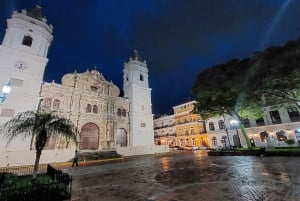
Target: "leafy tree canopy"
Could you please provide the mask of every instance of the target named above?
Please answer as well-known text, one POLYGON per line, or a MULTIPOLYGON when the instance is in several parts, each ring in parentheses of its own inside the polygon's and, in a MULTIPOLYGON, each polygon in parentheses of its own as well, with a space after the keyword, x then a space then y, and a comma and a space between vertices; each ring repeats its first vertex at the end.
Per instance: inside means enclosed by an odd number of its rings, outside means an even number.
POLYGON ((224 111, 237 119, 244 118, 250 118, 257 119, 263 116, 261 108, 266 105, 272 105, 282 103, 300 103, 300 39, 297 40, 288 42, 282 47, 277 46, 269 48, 262 52, 258 52, 251 58, 247 58, 242 60, 234 59, 224 64, 219 64, 206 69, 198 74, 192 89, 198 103, 196 108, 201 115, 205 119, 215 116, 221 115, 224 111))

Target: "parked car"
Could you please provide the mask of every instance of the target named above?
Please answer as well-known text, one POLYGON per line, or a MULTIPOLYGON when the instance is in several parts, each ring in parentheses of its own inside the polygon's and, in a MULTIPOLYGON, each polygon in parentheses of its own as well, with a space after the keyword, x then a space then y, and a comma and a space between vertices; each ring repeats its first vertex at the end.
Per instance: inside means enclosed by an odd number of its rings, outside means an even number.
POLYGON ((197 148, 200 150, 207 150, 207 147, 205 146, 201 146, 197 148))

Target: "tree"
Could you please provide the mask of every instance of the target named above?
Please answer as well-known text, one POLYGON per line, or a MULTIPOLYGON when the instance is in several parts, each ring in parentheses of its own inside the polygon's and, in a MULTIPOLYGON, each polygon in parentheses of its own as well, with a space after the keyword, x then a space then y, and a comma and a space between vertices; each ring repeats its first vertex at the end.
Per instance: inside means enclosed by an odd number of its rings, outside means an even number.
POLYGON ((68 140, 76 141, 76 135, 77 131, 73 124, 70 120, 60 117, 53 112, 49 112, 37 111, 39 112, 32 111, 28 111, 19 114, 4 124, 5 134, 8 139, 7 146, 9 145, 12 140, 19 136, 24 137, 32 137, 34 140, 36 152, 36 156, 34 165, 33 178, 34 180, 36 177, 38 172, 39 162, 42 151, 47 143, 51 136, 64 137, 68 140))
POLYGON ((201 115, 203 119, 207 119, 211 117, 220 116, 224 114, 224 113, 229 115, 240 122, 240 126, 249 148, 252 147, 249 138, 246 133, 242 122, 242 118, 253 118, 257 119, 261 117, 263 113, 258 103, 248 98, 248 94, 246 93, 249 73, 253 64, 253 60, 249 59, 239 60, 235 59, 223 64, 219 64, 207 69, 200 73, 198 75, 193 87, 193 92, 197 100, 196 111, 201 115))
MULTIPOLYGON (((300 100, 300 39, 288 42, 282 47, 277 46, 271 47, 262 52, 258 52, 251 58, 240 60, 235 59, 223 64, 218 64, 199 73, 195 81, 192 89, 198 103, 195 108, 201 115, 205 119, 223 114, 224 112, 241 122, 241 118, 248 118, 257 119, 263 117, 262 107, 268 105, 272 105, 284 103, 291 103, 296 104, 299 108, 300 100)), ((240 123, 242 131, 247 142, 248 147, 250 147, 250 141, 245 131, 244 126, 240 123)))
POLYGON ((256 70, 255 75, 250 78, 251 87, 249 89, 252 94, 251 98, 257 99, 263 96, 265 99, 265 105, 273 105, 283 103, 290 103, 295 104, 299 106, 300 100, 300 39, 296 40, 287 42, 284 46, 280 47, 276 46, 275 47, 271 47, 262 52, 257 52, 254 58, 258 66, 256 70))

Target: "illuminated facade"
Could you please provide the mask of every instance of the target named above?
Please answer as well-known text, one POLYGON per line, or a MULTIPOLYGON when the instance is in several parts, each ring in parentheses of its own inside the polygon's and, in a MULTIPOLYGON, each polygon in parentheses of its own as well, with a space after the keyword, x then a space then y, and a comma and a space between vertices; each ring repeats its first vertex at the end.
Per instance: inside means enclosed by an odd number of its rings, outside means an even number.
POLYGON ((175 125, 176 145, 181 147, 192 146, 198 146, 196 147, 204 146, 208 146, 208 137, 206 131, 205 123, 202 119, 200 115, 193 112, 196 101, 190 101, 173 107, 175 123, 175 125))
POLYGON ((174 115, 164 115, 160 117, 155 119, 154 120, 154 136, 155 144, 159 145, 161 144, 165 145, 169 145, 171 147, 176 145, 175 128, 175 120, 174 115))
MULTIPOLYGON (((291 105, 287 104, 285 105, 271 106, 263 108, 264 113, 264 117, 256 120, 250 119, 243 119, 243 124, 252 146, 259 147, 271 147, 294 146, 299 146, 300 140, 300 115, 296 105, 291 105)), ((233 118, 227 115, 223 116, 212 118, 206 121, 206 126, 209 139, 210 147, 215 149, 220 148, 229 148, 229 146, 242 147, 246 147, 246 141, 238 124, 232 124, 233 118)))

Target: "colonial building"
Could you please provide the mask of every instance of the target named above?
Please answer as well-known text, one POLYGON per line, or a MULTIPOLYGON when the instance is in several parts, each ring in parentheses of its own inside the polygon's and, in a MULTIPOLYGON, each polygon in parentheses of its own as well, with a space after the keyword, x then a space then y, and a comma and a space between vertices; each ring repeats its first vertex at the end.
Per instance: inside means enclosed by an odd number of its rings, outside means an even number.
MULTIPOLYGON (((80 130, 80 135, 77 140, 79 150, 108 150, 115 149, 117 145, 122 146, 128 146, 128 141, 129 121, 128 117, 129 107, 129 102, 127 99, 119 97, 120 92, 117 86, 105 79, 103 75, 96 70, 87 71, 82 73, 73 73, 64 75, 62 79, 62 84, 58 84, 54 82, 48 83, 47 82, 43 83, 41 90, 41 109, 52 111, 56 111, 63 116, 71 120, 80 130)), ((53 138, 49 145, 53 149, 55 141, 53 138)))
POLYGON ((193 113, 195 101, 190 101, 173 107, 175 122, 176 144, 176 145, 181 147, 192 146, 198 146, 196 147, 204 146, 208 146, 208 137, 206 131, 205 123, 202 119, 200 115, 194 112, 193 113))
MULTIPOLYGON (((264 107, 263 109, 264 113, 264 117, 256 120, 250 119, 243 119, 243 124, 252 146, 260 147, 275 146, 294 146, 299 145, 300 141, 300 117, 297 105, 292 105, 288 104, 284 105, 279 105, 264 107), (288 144, 293 141, 295 143, 288 144)), ((229 116, 224 115, 224 116, 209 119, 206 123, 207 131, 209 138, 209 143, 211 148, 229 148, 229 146, 234 146, 238 147, 240 146, 247 147, 246 141, 239 127, 239 122, 229 116)))
MULTIPOLYGON (((53 38, 52 33, 53 25, 48 25, 46 18, 42 15, 41 7, 37 6, 33 9, 13 13, 12 18, 7 21, 8 25, 4 39, 0 49, 0 83, 5 86, 0 97, 0 125, 19 113, 24 111, 41 109, 55 112, 70 120, 78 127, 79 133, 77 137, 78 144, 71 144, 67 141, 62 141, 58 139, 51 139, 41 157, 41 162, 66 161, 73 157, 74 149, 78 149, 82 151, 92 151, 115 150, 122 155, 136 155, 157 153, 169 151, 167 146, 154 146, 154 139, 153 120, 151 98, 151 90, 148 83, 148 70, 146 61, 141 61, 138 51, 134 51, 128 62, 124 64, 123 75, 123 83, 124 97, 120 97, 120 89, 111 82, 107 81, 97 69, 79 73, 75 72, 66 74, 62 78, 61 84, 53 82, 43 82, 44 69, 47 63, 47 52, 53 38)), ((30 148, 31 138, 16 140, 6 148, 6 141, 3 137, 0 142, 0 165, 13 164, 33 164, 35 151, 30 148)), ((0 130, 2 137, 4 132, 0 130)))
POLYGON ((154 121, 154 134, 155 144, 159 145, 164 144, 162 145, 167 145, 171 147, 176 145, 175 125, 175 120, 174 115, 164 115, 157 118, 155 118, 154 121))

